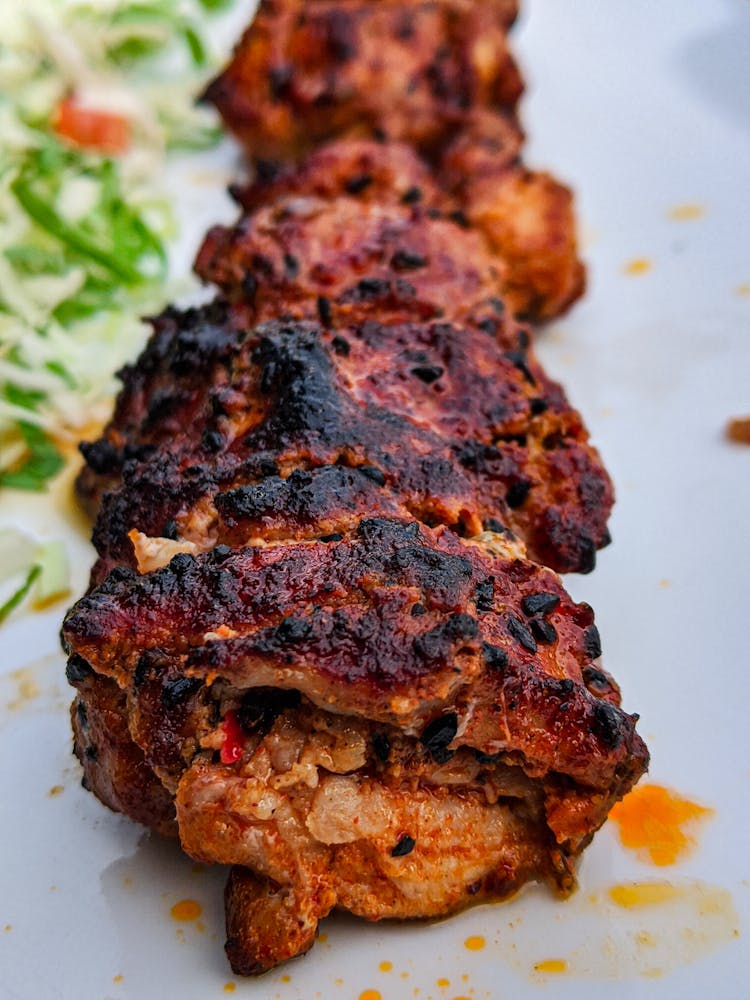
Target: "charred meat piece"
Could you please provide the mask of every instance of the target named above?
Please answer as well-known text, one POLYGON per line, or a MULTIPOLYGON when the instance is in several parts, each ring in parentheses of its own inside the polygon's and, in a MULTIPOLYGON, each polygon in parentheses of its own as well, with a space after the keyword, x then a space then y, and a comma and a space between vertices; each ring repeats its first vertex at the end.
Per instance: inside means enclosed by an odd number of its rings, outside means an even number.
MULTIPOLYGON (((111 730, 126 729, 149 771, 143 785, 158 778, 175 802, 180 841, 192 857, 236 865, 227 887, 228 954, 239 973, 259 973, 310 947, 319 920, 336 905, 371 920, 447 914, 482 899, 500 899, 530 879, 545 881, 566 893, 574 885, 573 862, 614 804, 633 784, 647 766, 647 751, 634 731, 634 718, 620 711, 618 690, 590 663, 592 610, 570 601, 555 574, 523 559, 517 546, 491 533, 472 541, 400 519, 365 519, 337 541, 283 542, 174 558, 168 566, 142 576, 130 570, 116 571, 71 610, 62 629, 67 649, 94 672, 72 675, 83 711, 95 719, 114 682, 124 695, 112 701, 122 718, 111 730), (553 642, 536 642, 531 623, 542 618, 554 632, 553 642)), ((95 764, 83 749, 80 756, 92 787, 98 789, 95 764)), ((139 813, 139 820, 159 825, 162 810, 154 806, 152 817, 139 813)), ((129 811, 127 798, 108 798, 108 805, 129 811)))
POLYGON ((516 13, 515 0, 484 0, 480 4, 459 0, 418 0, 407 4, 393 0, 314 0, 263 0, 253 20, 237 47, 230 65, 209 87, 205 96, 216 105, 229 129, 235 133, 253 158, 292 160, 328 139, 344 135, 389 138, 428 152, 440 145, 473 105, 513 109, 522 91, 521 78, 508 48, 506 32, 516 13))
MULTIPOLYGON (((577 413, 537 365, 521 329, 514 350, 506 350, 490 331, 440 322, 383 324, 372 319, 329 331, 314 323, 270 322, 248 331, 215 306, 203 310, 163 315, 139 363, 128 370, 113 420, 100 440, 83 448, 88 463, 79 480, 79 490, 93 511, 103 498, 93 537, 101 558, 93 579, 100 580, 114 564, 136 565, 132 531, 161 542, 163 557, 259 537, 317 537, 347 528, 365 511, 410 515, 428 523, 452 525, 463 534, 508 528, 522 537, 532 557, 561 571, 590 571, 597 547, 608 542, 606 520, 612 501, 612 487, 577 413), (278 488, 294 471, 312 478, 293 503, 272 512, 259 493, 278 488), (320 469, 338 467, 323 482, 320 469)), ((152 566, 145 550, 140 565, 152 566)))
MULTIPOLYGON (((329 143, 306 157, 298 167, 287 165, 249 185, 234 187, 234 195, 246 213, 235 227, 216 227, 210 231, 195 265, 204 280, 241 288, 243 280, 257 282, 261 289, 302 272, 321 294, 328 294, 342 268, 344 275, 367 262, 388 263, 382 241, 413 231, 413 241, 436 245, 457 276, 479 271, 514 314, 541 321, 560 314, 582 294, 586 275, 578 254, 571 191, 546 173, 533 172, 518 162, 520 134, 511 121, 492 113, 476 113, 446 148, 436 175, 407 146, 351 139, 329 143)), ((407 249, 400 271, 412 270, 407 249)), ((472 294, 471 286, 455 290, 472 294)))
POLYGON ((351 197, 380 206, 394 204, 410 205, 436 209, 457 207, 440 188, 430 167, 408 144, 352 138, 328 142, 312 150, 298 164, 286 162, 256 168, 253 183, 235 184, 230 189, 232 195, 246 213, 270 205, 283 197, 315 197, 326 200, 342 197, 351 197))
POLYGON ((416 207, 394 203, 363 203, 349 196, 330 199, 288 195, 241 218, 236 226, 211 228, 198 254, 195 269, 205 281, 217 285, 233 303, 246 305, 248 317, 254 322, 283 315, 298 318, 319 318, 324 325, 352 322, 372 317, 384 322, 418 319, 476 320, 490 318, 496 333, 508 342, 516 337, 518 326, 500 298, 503 288, 502 262, 489 254, 479 233, 463 229, 447 218, 433 216, 416 207))
POLYGON ((492 112, 476 111, 443 152, 437 177, 446 195, 453 197, 468 222, 483 236, 490 251, 503 265, 503 292, 516 313, 538 321, 559 315, 581 296, 585 287, 585 270, 578 254, 572 191, 548 173, 529 170, 518 159, 519 135, 515 122, 492 112))

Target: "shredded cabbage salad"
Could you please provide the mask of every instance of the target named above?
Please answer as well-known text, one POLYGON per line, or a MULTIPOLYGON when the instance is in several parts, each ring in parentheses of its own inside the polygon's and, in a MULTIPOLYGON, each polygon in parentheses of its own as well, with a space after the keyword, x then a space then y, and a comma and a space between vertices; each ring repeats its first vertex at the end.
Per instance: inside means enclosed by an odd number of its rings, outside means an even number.
MULTIPOLYGON (((176 233, 163 168, 170 151, 209 148, 221 137, 210 110, 196 106, 195 98, 214 67, 206 39, 210 13, 228 4, 225 0, 27 0, 2 19, 0 35, 0 489, 42 490, 65 465, 65 449, 105 417, 114 388, 113 373, 140 348, 147 332, 139 317, 162 308, 167 298, 167 248, 176 233)), ((27 555, 18 564, 6 552, 14 547, 10 535, 3 538, 4 578, 10 565, 24 579, 0 609, 0 622, 34 585, 39 593, 48 558, 26 539, 16 547, 27 555)))

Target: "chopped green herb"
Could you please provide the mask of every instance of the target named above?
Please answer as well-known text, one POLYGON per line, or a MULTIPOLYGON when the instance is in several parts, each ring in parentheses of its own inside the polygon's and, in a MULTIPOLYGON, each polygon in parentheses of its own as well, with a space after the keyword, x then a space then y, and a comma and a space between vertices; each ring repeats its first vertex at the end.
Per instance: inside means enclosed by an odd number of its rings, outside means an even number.
POLYGON ((40 565, 34 565, 29 570, 23 583, 0 607, 0 625, 4 621, 13 610, 20 605, 29 593, 35 581, 40 575, 42 570, 40 565))

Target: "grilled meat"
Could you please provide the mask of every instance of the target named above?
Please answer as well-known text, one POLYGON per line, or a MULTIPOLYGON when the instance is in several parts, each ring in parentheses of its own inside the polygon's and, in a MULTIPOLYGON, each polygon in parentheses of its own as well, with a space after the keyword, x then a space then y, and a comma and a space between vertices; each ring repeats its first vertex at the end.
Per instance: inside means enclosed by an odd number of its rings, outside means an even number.
MULTIPOLYGON (((584 269, 578 257, 571 191, 548 174, 534 172, 521 164, 522 133, 514 112, 521 85, 507 46, 506 31, 515 16, 515 3, 450 0, 404 4, 381 0, 356 0, 347 3, 270 0, 262 5, 235 52, 233 61, 207 91, 229 126, 242 140, 262 179, 289 172, 288 163, 312 152, 313 168, 305 165, 290 187, 299 194, 317 174, 319 193, 330 195, 332 186, 345 177, 348 193, 371 187, 367 197, 377 199, 382 189, 377 171, 355 165, 362 138, 376 138, 387 146, 403 143, 428 160, 416 171, 425 176, 413 188, 462 214, 481 234, 507 274, 504 289, 513 310, 538 321, 558 315, 580 296, 584 287, 584 269), (343 138, 354 143, 354 153, 347 152, 347 141, 321 147, 321 143, 343 138), (329 170, 333 179, 319 182, 329 170)), ((385 152, 380 160, 400 159, 406 167, 407 154, 396 145, 397 153, 385 152)))
MULTIPOLYGON (((311 946, 318 921, 336 905, 370 919, 446 914, 480 899, 501 898, 532 877, 568 892, 573 883, 573 861, 616 801, 641 775, 648 758, 611 680, 590 662, 599 645, 590 607, 572 603, 553 573, 523 559, 519 546, 491 533, 470 541, 402 519, 366 519, 333 540, 289 541, 175 557, 166 567, 146 574, 119 569, 71 610, 62 629, 67 646, 92 672, 80 671, 77 715, 97 719, 97 686, 126 692, 117 703, 147 764, 175 798, 180 841, 193 857, 239 866, 228 883, 229 953, 237 972, 260 972, 311 946)), ((97 766, 111 729, 90 724, 77 732, 78 750, 93 788, 101 781, 97 766)), ((153 815, 154 825, 163 822, 161 802, 153 815)))
POLYGON ((84 448, 88 464, 78 484, 92 511, 104 497, 93 537, 101 558, 93 574, 97 582, 116 564, 137 565, 129 532, 190 543, 197 552, 218 543, 240 544, 260 537, 307 537, 317 529, 309 511, 326 512, 326 533, 350 526, 365 511, 411 515, 428 524, 445 524, 471 536, 487 527, 513 530, 524 540, 532 557, 562 571, 591 570, 597 546, 608 542, 606 522, 612 499, 611 484, 576 412, 535 361, 524 329, 516 327, 515 345, 508 351, 493 333, 502 320, 490 306, 486 315, 487 330, 440 321, 383 323, 374 319, 389 294, 378 279, 362 279, 351 297, 359 322, 328 329, 310 321, 271 321, 249 330, 217 306, 184 314, 169 312, 156 323, 155 334, 137 365, 128 370, 113 421, 101 440, 84 448))
POLYGON ((245 213, 236 225, 209 232, 195 268, 223 297, 202 309, 164 312, 138 362, 126 368, 114 415, 99 441, 86 445, 78 495, 95 518, 96 561, 88 594, 70 610, 62 627, 70 682, 78 689, 72 711, 75 748, 88 786, 104 803, 180 843, 195 859, 232 865, 226 892, 227 952, 236 973, 258 974, 311 947, 320 920, 336 906, 371 920, 444 915, 480 900, 502 899, 528 880, 544 881, 563 894, 573 888, 575 860, 616 802, 641 776, 649 759, 612 679, 595 664, 601 650, 591 608, 572 602, 552 569, 589 571, 606 534, 613 489, 578 415, 536 361, 521 313, 545 318, 565 308, 582 289, 569 193, 554 180, 522 167, 515 103, 522 88, 504 36, 515 15, 515 0, 378 0, 264 0, 233 61, 209 93, 255 156, 256 180, 234 192, 245 213))
POLYGON ((206 94, 254 158, 292 160, 328 139, 344 135, 388 137, 427 152, 441 145, 474 105, 513 110, 522 91, 521 77, 508 48, 506 32, 516 15, 516 0, 484 0, 480 4, 463 0, 417 0, 408 4, 394 0, 314 0, 262 0, 253 21, 241 40, 227 69, 212 83, 206 94))

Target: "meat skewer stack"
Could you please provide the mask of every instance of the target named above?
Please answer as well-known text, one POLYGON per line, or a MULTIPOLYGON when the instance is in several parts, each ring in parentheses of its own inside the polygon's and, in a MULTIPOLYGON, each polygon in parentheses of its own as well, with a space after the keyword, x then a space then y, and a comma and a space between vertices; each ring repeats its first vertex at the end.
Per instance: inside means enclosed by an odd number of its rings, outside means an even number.
POLYGON ((105 803, 179 842, 197 860, 233 865, 226 891, 228 955, 236 973, 260 973, 312 946, 319 920, 337 906, 369 919, 437 916, 510 894, 532 878, 566 893, 574 886, 574 862, 616 802, 641 776, 649 758, 611 678, 598 666, 599 638, 590 607, 572 602, 555 571, 590 571, 598 547, 606 544, 612 487, 578 414, 534 357, 530 330, 518 316, 544 318, 562 310, 582 289, 569 192, 550 177, 521 167, 515 108, 521 85, 505 39, 516 9, 511 2, 266 1, 210 95, 252 154, 256 179, 235 193, 244 211, 237 225, 212 229, 198 255, 197 272, 220 290, 213 305, 159 316, 144 354, 126 371, 113 418, 99 441, 85 446, 78 493, 94 516, 98 556, 88 594, 69 611, 62 629, 76 695, 72 722, 85 782, 105 803))

